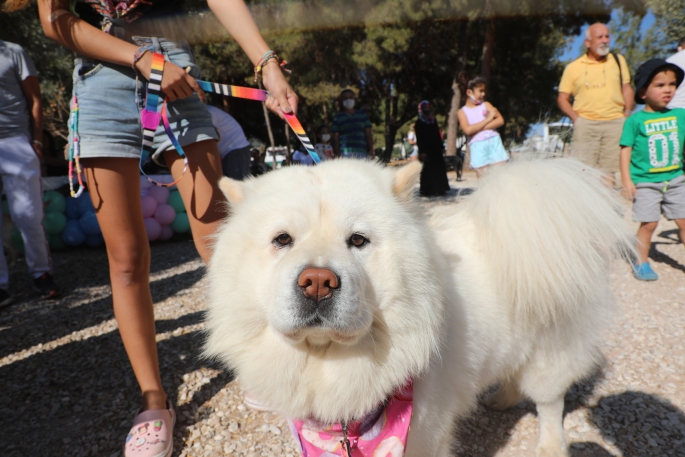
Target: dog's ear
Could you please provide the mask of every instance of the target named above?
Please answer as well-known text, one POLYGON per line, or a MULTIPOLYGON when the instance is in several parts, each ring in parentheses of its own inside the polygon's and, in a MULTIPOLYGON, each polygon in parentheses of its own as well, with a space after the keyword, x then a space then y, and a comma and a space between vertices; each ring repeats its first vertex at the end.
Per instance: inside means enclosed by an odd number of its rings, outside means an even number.
POLYGON ((228 201, 231 206, 238 204, 243 201, 244 195, 243 190, 243 186, 241 182, 227 177, 223 177, 219 182, 219 187, 222 191, 226 197, 228 201))
POLYGON ((412 199, 414 186, 418 183, 422 166, 420 162, 416 161, 408 164, 396 171, 393 186, 393 192, 401 201, 408 201, 412 199))

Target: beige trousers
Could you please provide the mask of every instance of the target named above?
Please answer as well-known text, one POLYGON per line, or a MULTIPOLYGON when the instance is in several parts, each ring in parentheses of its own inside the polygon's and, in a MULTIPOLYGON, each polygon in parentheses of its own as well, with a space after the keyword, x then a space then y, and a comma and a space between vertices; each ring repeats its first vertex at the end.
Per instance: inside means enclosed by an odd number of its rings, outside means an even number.
POLYGON ((578 117, 574 123, 574 127, 571 148, 571 156, 577 158, 587 165, 601 170, 607 173, 619 172, 619 162, 620 150, 619 143, 625 119, 624 117, 607 121, 597 121, 578 117))

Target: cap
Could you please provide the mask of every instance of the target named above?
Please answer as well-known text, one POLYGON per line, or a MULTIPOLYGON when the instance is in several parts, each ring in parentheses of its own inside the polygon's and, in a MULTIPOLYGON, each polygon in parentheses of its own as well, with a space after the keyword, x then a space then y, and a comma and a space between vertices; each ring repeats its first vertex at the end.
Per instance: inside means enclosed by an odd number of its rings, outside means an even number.
POLYGON ((640 89, 647 87, 655 75, 659 72, 668 69, 674 71, 676 75, 676 83, 678 88, 680 86, 685 76, 685 72, 678 66, 663 59, 651 59, 641 64, 637 71, 634 78, 636 88, 634 97, 637 104, 645 104, 644 100, 638 96, 640 89))

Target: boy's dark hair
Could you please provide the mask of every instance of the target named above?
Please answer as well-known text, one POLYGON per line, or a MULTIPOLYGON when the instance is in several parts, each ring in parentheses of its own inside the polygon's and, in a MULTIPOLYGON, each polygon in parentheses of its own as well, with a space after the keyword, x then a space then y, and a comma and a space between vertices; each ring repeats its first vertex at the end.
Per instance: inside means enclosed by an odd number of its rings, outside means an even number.
POLYGON ((472 90, 482 85, 487 86, 487 80, 480 76, 478 76, 468 81, 467 86, 467 90, 472 90))
POLYGON ((356 95, 353 90, 349 88, 345 88, 340 92, 339 97, 342 98, 343 94, 347 92, 349 92, 356 96, 356 95))
POLYGON ((324 128, 329 129, 329 126, 324 124, 317 126, 316 132, 320 134, 321 132, 324 128))

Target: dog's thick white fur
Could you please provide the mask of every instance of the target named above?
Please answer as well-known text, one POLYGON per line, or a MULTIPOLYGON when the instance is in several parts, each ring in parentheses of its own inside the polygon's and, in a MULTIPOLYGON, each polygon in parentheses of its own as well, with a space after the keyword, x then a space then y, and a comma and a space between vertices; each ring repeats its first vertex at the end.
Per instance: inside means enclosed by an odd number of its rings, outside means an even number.
POLYGON ((602 330, 610 316, 613 300, 608 281, 609 262, 613 252, 628 250, 634 238, 617 211, 613 197, 597 173, 570 159, 515 162, 495 169, 479 183, 479 189, 460 204, 446 207, 428 221, 413 196, 421 165, 412 164, 398 170, 363 161, 336 160, 313 167, 292 167, 241 183, 224 178, 219 184, 229 200, 230 214, 217 235, 214 255, 209 265, 208 334, 205 351, 234 369, 242 385, 256 398, 294 418, 314 418, 326 423, 363 417, 412 377, 414 381, 414 409, 406 457, 450 456, 455 418, 468 412, 483 389, 498 382, 501 388, 486 400, 493 408, 508 408, 527 396, 536 403, 540 428, 537 456, 568 456, 562 424, 565 391, 575 382, 590 374, 599 361, 602 330), (308 266, 330 270, 340 279, 331 299, 322 301, 320 310, 303 311, 306 300, 296 282, 308 266))

